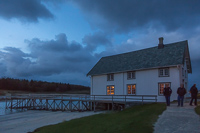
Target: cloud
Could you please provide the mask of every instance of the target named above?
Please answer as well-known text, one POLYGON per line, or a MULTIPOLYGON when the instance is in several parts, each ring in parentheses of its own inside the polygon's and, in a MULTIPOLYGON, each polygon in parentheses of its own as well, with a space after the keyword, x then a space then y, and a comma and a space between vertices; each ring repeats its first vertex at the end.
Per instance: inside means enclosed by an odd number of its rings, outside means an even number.
POLYGON ((102 32, 95 32, 94 34, 90 34, 86 35, 85 36, 82 41, 83 41, 83 44, 86 44, 86 49, 90 50, 88 51, 93 51, 97 49, 99 46, 108 46, 112 44, 108 35, 102 32))
POLYGON ((187 28, 187 29, 196 27, 199 23, 200 17, 200 12, 199 8, 200 4, 200 1, 176 0, 171 1, 165 0, 159 1, 161 0, 151 0, 153 1, 145 0, 141 1, 135 0, 128 0, 124 1, 120 0, 86 0, 82 1, 76 0, 74 2, 83 10, 88 17, 87 17, 91 24, 92 25, 102 29, 107 30, 119 32, 128 32, 134 30, 138 30, 138 28, 145 29, 149 27, 160 28, 160 26, 164 26, 167 31, 174 31, 180 28, 187 28))
POLYGON ((34 22, 38 22, 39 18, 47 19, 52 18, 53 18, 53 14, 45 7, 41 0, 0 0, 0 16, 4 18, 9 20, 14 18, 18 19, 22 21, 34 22))
POLYGON ((91 69, 94 64, 96 60, 94 56, 93 56, 80 44, 74 41, 70 42, 67 39, 66 35, 62 33, 63 34, 56 35, 55 39, 44 41, 37 38, 30 40, 25 40, 31 53, 25 53, 17 48, 11 47, 7 47, 0 51, 0 68, 5 68, 2 70, 6 70, 3 76, 22 78, 26 78, 30 79, 31 77, 45 80, 46 79, 52 79, 53 76, 58 77, 58 75, 68 75, 63 79, 59 78, 60 82, 64 80, 67 82, 72 80, 74 84, 76 79, 80 79, 75 83, 88 83, 88 79, 86 77, 87 72, 91 69))

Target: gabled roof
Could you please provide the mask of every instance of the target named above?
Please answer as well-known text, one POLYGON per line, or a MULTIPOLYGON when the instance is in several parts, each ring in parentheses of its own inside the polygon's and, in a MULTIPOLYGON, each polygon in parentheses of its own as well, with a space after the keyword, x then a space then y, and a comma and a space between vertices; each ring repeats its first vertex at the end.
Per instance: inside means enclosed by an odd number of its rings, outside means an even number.
POLYGON ((188 73, 191 73, 192 71, 189 53, 187 40, 183 41, 164 45, 164 48, 158 49, 158 46, 154 47, 140 50, 121 54, 111 56, 103 57, 99 60, 95 66, 91 69, 87 75, 98 75, 105 74, 122 72, 139 70, 146 69, 174 66, 182 64, 184 64, 185 59, 186 57, 186 61, 188 69, 188 73))

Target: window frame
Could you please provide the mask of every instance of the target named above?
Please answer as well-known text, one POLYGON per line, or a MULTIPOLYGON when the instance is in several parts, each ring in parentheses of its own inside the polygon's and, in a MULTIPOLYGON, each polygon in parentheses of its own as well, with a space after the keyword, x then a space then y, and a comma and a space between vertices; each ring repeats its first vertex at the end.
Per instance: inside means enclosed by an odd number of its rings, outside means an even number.
POLYGON ((131 71, 127 72, 127 80, 136 79, 136 72, 134 71, 131 71), (131 74, 131 77, 129 79, 129 74, 131 74), (133 75, 134 75, 134 76, 133 77, 133 75))
POLYGON ((106 95, 115 95, 115 86, 113 85, 108 85, 106 87, 106 95), (113 86, 114 88, 114 94, 111 94, 111 87, 113 86), (108 94, 108 93, 108 88, 109 86, 110 94, 108 94))
POLYGON ((170 89, 171 87, 171 82, 158 82, 158 95, 160 96, 164 96, 163 92, 161 95, 160 90, 160 84, 164 84, 164 86, 162 92, 164 90, 165 86, 165 84, 169 84, 170 89))
POLYGON ((158 71, 158 76, 161 77, 169 77, 170 75, 170 69, 168 68, 159 68, 158 71), (166 75, 166 70, 168 70, 168 75, 166 75), (163 71, 161 76, 161 69, 163 71))
POLYGON ((127 84, 127 95, 136 95, 136 84, 132 84, 127 84), (131 86, 131 94, 128 94, 128 86, 131 86), (135 93, 132 93, 132 86, 134 85, 135 87, 135 93))
POLYGON ((111 74, 107 74, 107 81, 114 81, 114 74, 113 73, 111 74))

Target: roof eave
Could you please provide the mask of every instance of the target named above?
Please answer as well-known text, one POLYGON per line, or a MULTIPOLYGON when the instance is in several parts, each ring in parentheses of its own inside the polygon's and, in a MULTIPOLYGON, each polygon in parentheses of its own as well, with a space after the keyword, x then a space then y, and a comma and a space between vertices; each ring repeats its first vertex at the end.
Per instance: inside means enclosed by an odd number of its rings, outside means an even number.
MULTIPOLYGON (((123 73, 123 72, 129 72, 129 71, 142 71, 142 70, 149 70, 149 69, 158 69, 158 68, 165 68, 165 67, 176 67, 181 64, 177 64, 177 65, 169 65, 169 66, 158 66, 158 67, 151 67, 151 68, 141 68, 141 69, 134 69, 134 70, 116 71, 116 72, 100 73, 100 74, 89 74, 88 72, 87 76, 98 76, 98 75, 106 75, 106 74, 110 74, 110 73, 123 73)), ((182 64, 181 65, 182 65, 182 64)))

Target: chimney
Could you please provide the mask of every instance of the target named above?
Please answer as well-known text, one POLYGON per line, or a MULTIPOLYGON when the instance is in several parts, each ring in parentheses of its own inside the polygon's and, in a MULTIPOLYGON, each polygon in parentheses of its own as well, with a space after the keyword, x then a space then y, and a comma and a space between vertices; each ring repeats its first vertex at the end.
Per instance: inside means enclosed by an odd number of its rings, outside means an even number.
POLYGON ((162 37, 160 37, 159 40, 158 49, 160 49, 164 48, 164 46, 163 42, 164 38, 162 37))

